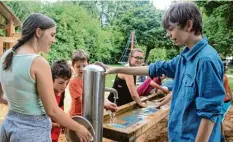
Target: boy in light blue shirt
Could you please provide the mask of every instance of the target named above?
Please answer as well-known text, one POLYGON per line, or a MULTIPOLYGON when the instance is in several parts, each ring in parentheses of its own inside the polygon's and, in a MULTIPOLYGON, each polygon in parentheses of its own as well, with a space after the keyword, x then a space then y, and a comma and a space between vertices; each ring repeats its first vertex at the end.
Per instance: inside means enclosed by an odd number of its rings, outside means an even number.
POLYGON ((220 120, 221 110, 225 93, 223 85, 223 80, 224 68, 221 60, 215 49, 208 44, 207 38, 202 37, 202 20, 200 12, 196 5, 190 2, 174 3, 166 12, 163 19, 163 25, 166 30, 167 28, 167 35, 172 40, 175 45, 180 46, 185 45, 184 50, 176 57, 169 61, 158 61, 152 64, 148 67, 131 67, 125 68, 116 67, 108 68, 106 74, 115 73, 121 73, 137 75, 148 75, 152 78, 159 77, 163 74, 170 78, 174 78, 173 90, 168 126, 169 142, 208 142, 220 142, 221 130, 220 120))

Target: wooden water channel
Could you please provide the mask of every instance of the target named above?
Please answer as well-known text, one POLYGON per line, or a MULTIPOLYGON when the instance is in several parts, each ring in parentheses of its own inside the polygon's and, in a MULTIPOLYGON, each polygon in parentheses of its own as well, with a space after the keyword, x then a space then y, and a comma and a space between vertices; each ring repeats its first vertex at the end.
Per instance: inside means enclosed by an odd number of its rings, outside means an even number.
POLYGON ((134 102, 121 106, 116 114, 117 121, 114 123, 110 123, 110 115, 105 113, 104 117, 103 132, 103 137, 113 140, 117 141, 126 142, 132 142, 136 140, 136 139, 150 128, 155 125, 161 120, 167 116, 169 112, 169 108, 167 109, 157 109, 155 108, 157 100, 157 99, 161 98, 157 95, 153 94, 146 97, 142 98, 142 100, 147 101, 148 107, 146 108, 139 108, 137 104, 134 102))

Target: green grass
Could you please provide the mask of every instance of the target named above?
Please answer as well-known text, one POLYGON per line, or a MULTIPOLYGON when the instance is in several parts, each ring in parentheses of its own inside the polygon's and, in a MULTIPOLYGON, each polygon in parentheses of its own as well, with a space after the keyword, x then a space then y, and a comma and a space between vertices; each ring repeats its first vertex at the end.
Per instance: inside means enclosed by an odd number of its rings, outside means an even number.
MULTIPOLYGON (((228 79, 229 85, 233 92, 233 77, 228 77, 228 79)), ((226 73, 226 74, 231 75, 233 75, 233 68, 231 68, 229 67, 226 73)))
POLYGON ((110 74, 106 76, 105 85, 107 87, 112 88, 114 79, 115 79, 116 74, 110 74))
POLYGON ((228 77, 228 81, 229 85, 233 92, 233 77, 228 77))
POLYGON ((233 72, 233 69, 232 68, 228 68, 227 73, 227 74, 231 74, 232 76, 233 72))
MULTIPOLYGON (((106 75, 105 83, 105 87, 110 87, 110 89, 113 85, 113 82, 115 78, 116 74, 110 74, 106 75)), ((123 65, 117 64, 111 64, 113 65, 108 65, 114 67, 119 67, 123 65)))

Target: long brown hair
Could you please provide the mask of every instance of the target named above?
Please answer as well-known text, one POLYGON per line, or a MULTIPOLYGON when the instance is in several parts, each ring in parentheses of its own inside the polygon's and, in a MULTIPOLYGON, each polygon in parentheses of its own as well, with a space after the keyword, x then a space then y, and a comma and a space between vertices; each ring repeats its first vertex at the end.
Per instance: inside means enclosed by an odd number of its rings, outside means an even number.
POLYGON ((31 39, 32 39, 35 33, 37 28, 40 28, 41 30, 45 30, 53 27, 57 25, 56 24, 53 19, 43 14, 37 13, 32 13, 34 14, 30 14, 28 17, 24 22, 22 28, 22 36, 14 46, 12 47, 11 52, 9 52, 5 58, 4 62, 3 63, 3 70, 8 70, 11 68, 13 56, 17 49, 31 39))

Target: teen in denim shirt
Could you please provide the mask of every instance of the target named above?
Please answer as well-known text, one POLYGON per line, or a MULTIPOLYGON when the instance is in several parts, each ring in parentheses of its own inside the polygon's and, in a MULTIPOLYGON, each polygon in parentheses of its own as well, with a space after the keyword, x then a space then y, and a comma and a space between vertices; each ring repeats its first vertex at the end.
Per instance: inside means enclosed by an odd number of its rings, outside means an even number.
POLYGON ((169 141, 174 142, 204 142, 208 141, 213 142, 219 142, 221 134, 220 127, 220 110, 223 104, 225 93, 223 85, 223 74, 224 70, 223 65, 219 56, 215 49, 209 45, 207 39, 202 36, 202 21, 200 12, 196 5, 190 2, 174 3, 167 11, 164 16, 163 25, 167 30, 167 34, 176 46, 186 45, 185 46, 184 50, 176 57, 169 61, 159 61, 152 64, 148 67, 124 67, 122 68, 118 67, 108 68, 106 74, 115 73, 121 73, 137 75, 144 75, 148 74, 151 78, 159 77, 163 74, 171 78, 174 78, 175 83, 172 92, 173 92, 170 113, 168 127, 169 141))

